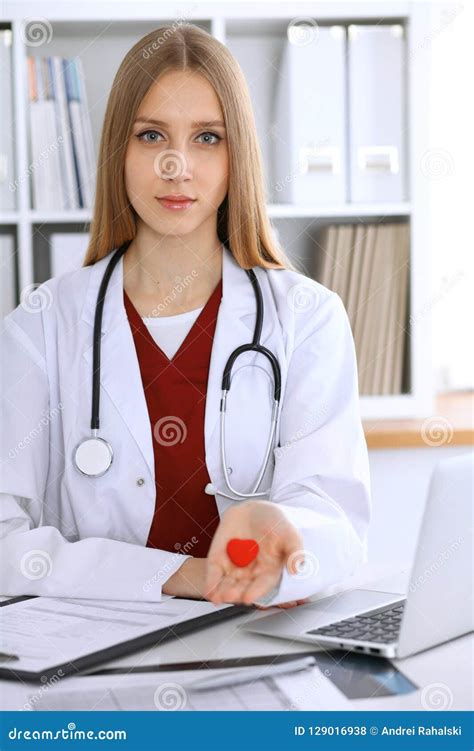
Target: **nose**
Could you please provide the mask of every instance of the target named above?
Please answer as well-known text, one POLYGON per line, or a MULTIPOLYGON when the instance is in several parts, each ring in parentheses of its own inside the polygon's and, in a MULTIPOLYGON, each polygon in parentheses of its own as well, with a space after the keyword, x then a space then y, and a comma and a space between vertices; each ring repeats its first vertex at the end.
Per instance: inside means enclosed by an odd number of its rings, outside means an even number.
POLYGON ((177 180, 190 180, 193 175, 193 167, 191 153, 183 139, 174 137, 170 139, 169 144, 171 147, 160 152, 155 159, 155 170, 158 175, 168 181, 174 182, 177 180))
POLYGON ((175 182, 181 180, 188 180, 192 178, 192 168, 189 156, 186 152, 178 149, 166 149, 157 155, 154 162, 154 169, 157 176, 167 181, 175 182))

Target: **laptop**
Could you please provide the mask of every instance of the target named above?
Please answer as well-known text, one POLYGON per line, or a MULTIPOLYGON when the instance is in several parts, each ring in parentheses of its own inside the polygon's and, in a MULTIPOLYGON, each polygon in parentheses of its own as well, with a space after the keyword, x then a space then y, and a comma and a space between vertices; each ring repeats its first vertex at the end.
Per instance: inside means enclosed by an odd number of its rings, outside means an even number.
POLYGON ((357 589, 336 594, 318 601, 268 615, 245 624, 246 631, 292 640, 318 644, 322 647, 361 652, 375 656, 402 658, 472 631, 474 627, 472 595, 473 568, 472 549, 472 518, 474 475, 474 452, 442 460, 436 466, 432 474, 407 595, 390 593, 367 589, 357 589))

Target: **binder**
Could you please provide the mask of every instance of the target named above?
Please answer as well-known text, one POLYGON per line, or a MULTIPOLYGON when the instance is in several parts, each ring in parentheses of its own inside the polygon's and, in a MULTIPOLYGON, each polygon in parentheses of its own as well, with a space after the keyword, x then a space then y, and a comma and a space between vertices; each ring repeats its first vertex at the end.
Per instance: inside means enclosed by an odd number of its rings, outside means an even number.
POLYGON ((17 306, 16 297, 16 272, 14 234, 0 234, 0 317, 2 319, 12 311, 17 306))
POLYGON ((387 326, 386 325, 387 339, 385 349, 385 355, 382 370, 380 392, 383 396, 392 394, 392 383, 395 364, 395 356, 397 336, 399 335, 397 328, 397 317, 399 290, 402 282, 401 269, 401 261, 402 255, 401 246, 400 225, 393 226, 393 254, 394 274, 388 295, 388 299, 387 326))
POLYGON ((377 318, 377 329, 374 344, 374 354, 371 372, 370 394, 382 394, 384 364, 387 357, 387 349, 390 339, 389 325, 390 321, 390 303, 392 290, 397 283, 395 263, 395 242, 397 238, 397 225, 391 224, 384 227, 385 238, 383 248, 384 261, 383 266, 383 275, 380 292, 377 298, 376 314, 377 318))
POLYGON ((56 127, 61 140, 60 145, 60 154, 62 161, 63 191, 67 209, 78 209, 80 205, 78 191, 78 185, 72 133, 65 82, 63 72, 63 58, 53 55, 48 61, 53 88, 55 105, 56 127))
POLYGON ((352 251, 352 261, 349 282, 348 280, 347 299, 345 302, 347 311, 353 334, 355 331, 358 311, 357 306, 359 292, 362 286, 365 281, 362 277, 362 266, 365 238, 367 227, 362 224, 358 224, 355 228, 352 251))
POLYGON ((337 244, 331 285, 331 289, 338 294, 345 304, 347 297, 347 283, 349 279, 352 257, 354 225, 350 224, 348 225, 341 225, 338 227, 337 244))
POLYGON ((43 58, 30 56, 27 60, 29 90, 30 144, 31 160, 35 167, 32 174, 33 207, 38 210, 61 210, 89 208, 93 202, 95 187, 95 160, 90 119, 87 107, 83 68, 79 58, 67 59, 57 56, 43 58))
MULTIPOLYGON (((18 680, 42 684, 56 676, 74 675, 109 661, 148 647, 160 644, 164 641, 237 616, 254 611, 253 605, 235 605, 223 604, 214 606, 216 608, 195 617, 174 619, 173 623, 159 628, 144 627, 139 635, 124 640, 120 638, 120 631, 115 632, 117 636, 108 640, 108 645, 96 651, 92 648, 85 654, 79 650, 77 656, 65 660, 62 654, 57 657, 59 663, 45 666, 39 658, 36 670, 15 669, 15 656, 3 655, 0 668, 0 679, 18 680)), ((40 606, 46 598, 31 596, 20 596, 0 603, 0 608, 8 607, 17 608, 20 616, 25 614, 23 607, 26 601, 35 600, 40 606)), ((60 610, 63 598, 55 598, 60 610)), ((186 599, 175 597, 176 601, 186 599)), ((137 603, 137 609, 141 604, 137 603)))
POLYGON ((318 32, 309 44, 298 44, 287 41, 282 54, 281 69, 276 93, 274 118, 279 136, 274 141, 274 200, 279 203, 343 203, 346 199, 346 144, 345 131, 346 109, 346 76, 345 56, 346 32, 343 26, 317 27, 318 32))
POLYGON ((395 351, 395 359, 393 371, 392 389, 392 393, 397 394, 401 393, 402 388, 404 364, 403 359, 407 334, 407 319, 408 315, 407 304, 408 300, 409 268, 409 226, 406 224, 401 226, 400 251, 401 255, 400 264, 400 282, 398 291, 397 302, 396 336, 395 351))
POLYGON ((334 256, 336 248, 338 227, 334 225, 330 225, 323 228, 318 241, 319 251, 316 263, 315 277, 324 287, 331 288, 332 273, 334 264, 334 256))
POLYGON ((10 189, 10 184, 14 184, 15 179, 14 158, 14 141, 12 83, 12 30, 3 28, 0 32, 0 94, 3 112, 0 122, 0 210, 14 210, 16 206, 16 191, 10 189))
POLYGON ((405 110, 407 93, 405 83, 405 47, 404 30, 401 25, 350 25, 348 31, 349 88, 350 202, 402 201, 407 199, 406 182, 405 110))
POLYGON ((354 336, 356 350, 358 357, 358 362, 359 390, 361 395, 365 393, 363 388, 364 382, 364 376, 368 361, 367 356, 368 334, 367 330, 370 320, 369 306, 370 300, 370 279, 374 258, 377 227, 373 225, 366 226, 365 240, 361 250, 362 254, 361 265, 361 284, 358 292, 356 306, 357 313, 356 318, 354 336))
POLYGON ((30 145, 32 162, 35 166, 32 173, 33 207, 38 210, 53 210, 59 208, 63 210, 66 206, 62 200, 61 151, 59 145, 54 101, 50 84, 48 70, 42 58, 36 57, 29 57, 28 62, 29 89, 30 101, 29 113, 30 119, 30 145))

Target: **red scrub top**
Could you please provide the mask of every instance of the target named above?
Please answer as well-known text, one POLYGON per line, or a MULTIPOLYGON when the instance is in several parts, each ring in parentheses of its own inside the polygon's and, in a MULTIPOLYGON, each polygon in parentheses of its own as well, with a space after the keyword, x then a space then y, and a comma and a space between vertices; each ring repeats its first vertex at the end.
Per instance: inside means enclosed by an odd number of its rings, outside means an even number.
POLYGON ((222 283, 221 279, 173 358, 169 359, 156 343, 124 289, 124 303, 134 340, 151 424, 154 453, 156 495, 154 516, 148 536, 147 547, 187 554, 197 557, 206 557, 219 521, 219 515, 214 495, 205 494, 204 487, 210 480, 205 461, 204 423, 209 365, 217 316, 222 295, 222 283))

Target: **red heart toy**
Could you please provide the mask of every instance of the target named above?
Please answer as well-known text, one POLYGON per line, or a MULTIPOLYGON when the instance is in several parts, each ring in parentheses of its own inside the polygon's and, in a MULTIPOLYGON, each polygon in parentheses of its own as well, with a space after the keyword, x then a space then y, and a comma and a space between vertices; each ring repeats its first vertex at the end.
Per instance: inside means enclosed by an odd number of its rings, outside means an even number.
POLYGON ((230 559, 236 566, 245 567, 255 559, 259 551, 259 545, 255 540, 249 539, 243 539, 233 538, 228 543, 226 548, 230 559))

